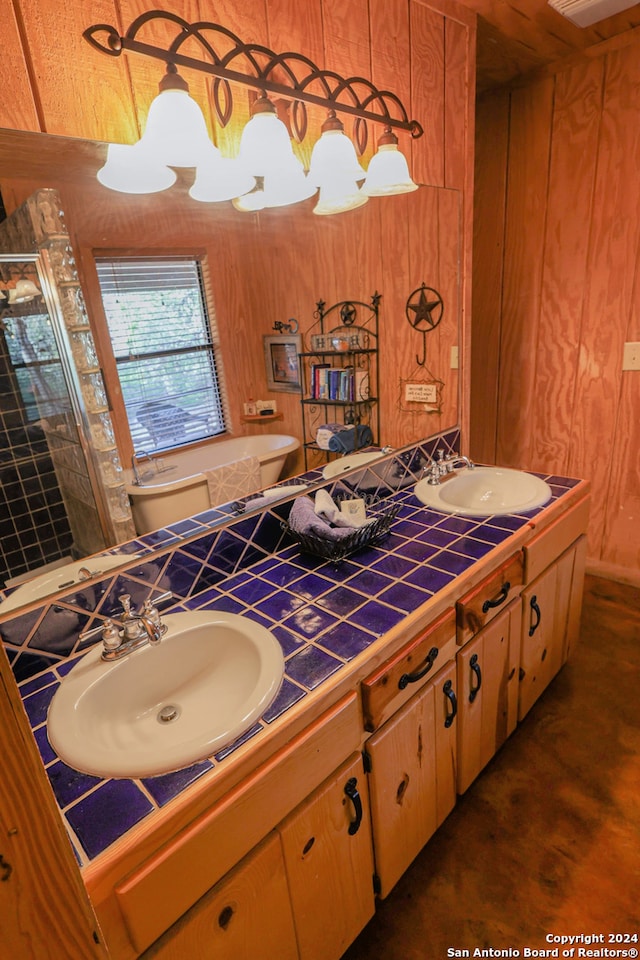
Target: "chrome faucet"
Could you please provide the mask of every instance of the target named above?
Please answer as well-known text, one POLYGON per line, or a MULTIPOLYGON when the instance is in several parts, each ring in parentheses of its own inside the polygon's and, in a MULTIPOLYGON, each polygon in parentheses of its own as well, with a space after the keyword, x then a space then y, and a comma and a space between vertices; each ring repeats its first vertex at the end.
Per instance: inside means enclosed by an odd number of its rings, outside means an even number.
POLYGON ((453 473, 456 466, 463 465, 469 469, 473 469, 475 465, 469 458, 463 455, 452 454, 446 455, 444 449, 437 450, 438 460, 432 459, 430 464, 424 467, 423 476, 427 478, 429 484, 436 485, 442 482, 442 480, 453 473))
POLYGON ((469 469, 474 469, 475 464, 466 456, 462 455, 458 455, 444 459, 447 466, 447 473, 452 473, 455 467, 462 464, 469 469))
POLYGON ((153 465, 153 461, 151 455, 143 449, 138 451, 134 451, 131 458, 131 462, 134 478, 134 482, 137 486, 142 484, 142 477, 138 469, 139 463, 141 459, 146 459, 153 465))
POLYGON ((147 644, 158 644, 167 631, 167 626, 162 623, 159 612, 155 604, 168 600, 173 596, 170 590, 156 597, 154 602, 150 597, 145 600, 141 611, 137 612, 132 606, 130 595, 124 594, 118 598, 123 608, 119 618, 109 618, 90 630, 82 632, 78 637, 81 642, 100 635, 103 643, 102 659, 108 661, 119 659, 147 644))

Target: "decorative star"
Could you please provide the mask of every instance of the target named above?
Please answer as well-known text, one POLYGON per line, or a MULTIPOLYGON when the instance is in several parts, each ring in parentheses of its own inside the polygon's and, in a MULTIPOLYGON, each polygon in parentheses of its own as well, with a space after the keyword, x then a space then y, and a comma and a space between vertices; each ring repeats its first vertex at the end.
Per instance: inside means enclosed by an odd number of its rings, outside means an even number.
POLYGON ((341 320, 344 325, 348 326, 354 323, 356 316, 356 308, 351 302, 347 302, 341 307, 340 314, 341 320))
POLYGON ((442 317, 443 309, 443 302, 439 292, 424 285, 413 291, 407 302, 406 311, 410 323, 416 330, 423 331, 432 330, 438 325, 442 317), (418 291, 419 295, 417 301, 412 302, 418 291), (427 298, 427 292, 433 295, 432 299, 427 298), (435 318, 434 313, 439 307, 439 312, 435 318), (409 314, 409 310, 413 313, 413 317, 409 314))

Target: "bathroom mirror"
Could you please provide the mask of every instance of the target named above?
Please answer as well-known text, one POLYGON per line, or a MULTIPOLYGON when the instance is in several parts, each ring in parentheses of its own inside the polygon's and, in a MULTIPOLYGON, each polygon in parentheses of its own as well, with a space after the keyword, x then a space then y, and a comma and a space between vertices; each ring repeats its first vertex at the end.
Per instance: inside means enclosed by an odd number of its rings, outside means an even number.
POLYGON ((21 576, 30 570, 71 557, 71 552, 90 555, 108 546, 109 532, 103 513, 100 489, 86 449, 77 394, 69 372, 68 347, 54 294, 49 264, 41 254, 0 254, 0 384, 3 442, 0 452, 0 582, 21 576))
MULTIPOLYGON (((230 392, 231 426, 235 432, 252 432, 255 428, 240 421, 242 404, 264 380, 263 336, 272 332, 274 322, 297 317, 303 332, 311 326, 317 299, 332 302, 345 296, 345 290, 367 297, 376 290, 382 293, 381 377, 380 400, 383 424, 380 442, 398 448, 458 423, 458 370, 451 367, 451 345, 457 345, 460 308, 459 271, 460 198, 457 191, 427 186, 413 194, 376 200, 355 211, 335 217, 317 217, 312 214, 313 200, 292 208, 249 214, 237 213, 230 204, 199 204, 188 197, 189 179, 181 173, 175 187, 160 195, 133 197, 109 191, 99 185, 94 175, 104 161, 106 146, 101 143, 6 130, 0 132, 0 190, 10 210, 39 188, 52 187, 59 193, 90 317, 101 309, 93 256, 93 250, 198 251, 208 258, 226 381, 230 392), (406 300, 419 284, 444 284, 445 315, 438 329, 426 337, 426 368, 417 363, 423 350, 423 336, 408 322, 406 300), (408 399, 402 383, 427 380, 445 384, 443 412, 425 417, 423 409, 408 399)), ((285 422, 277 424, 277 432, 300 434, 299 398, 278 393, 278 408, 285 422)), ((110 546, 128 537, 114 538, 110 546)))

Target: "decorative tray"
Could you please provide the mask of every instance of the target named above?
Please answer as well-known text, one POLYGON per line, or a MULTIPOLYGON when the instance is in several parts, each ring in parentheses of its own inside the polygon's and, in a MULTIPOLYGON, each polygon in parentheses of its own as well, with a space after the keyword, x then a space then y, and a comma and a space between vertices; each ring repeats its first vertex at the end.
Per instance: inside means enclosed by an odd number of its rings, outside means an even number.
POLYGON ((312 533, 303 533, 293 530, 285 520, 281 522, 282 529, 296 541, 304 552, 332 561, 341 560, 361 549, 378 542, 388 534, 392 523, 400 508, 400 504, 384 505, 384 501, 372 495, 357 498, 334 495, 334 499, 337 503, 342 499, 365 499, 367 510, 371 510, 370 520, 363 527, 355 528, 352 533, 338 540, 323 539, 312 533))

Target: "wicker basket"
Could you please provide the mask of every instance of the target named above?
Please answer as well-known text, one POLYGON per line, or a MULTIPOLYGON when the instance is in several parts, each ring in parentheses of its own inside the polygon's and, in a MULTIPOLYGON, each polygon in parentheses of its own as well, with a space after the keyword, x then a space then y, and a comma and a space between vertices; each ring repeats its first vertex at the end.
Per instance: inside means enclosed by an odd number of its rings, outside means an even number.
MULTIPOLYGON (((377 511, 365 526, 354 529, 353 533, 338 540, 323 539, 313 534, 306 534, 293 530, 286 521, 281 522, 282 529, 296 541, 304 552, 325 559, 333 561, 341 560, 359 550, 378 542, 388 534, 392 523, 400 508, 399 504, 386 505, 382 511, 377 511)), ((365 497, 367 507, 375 506, 380 501, 374 497, 365 497)), ((350 498, 335 496, 336 501, 350 498)))

